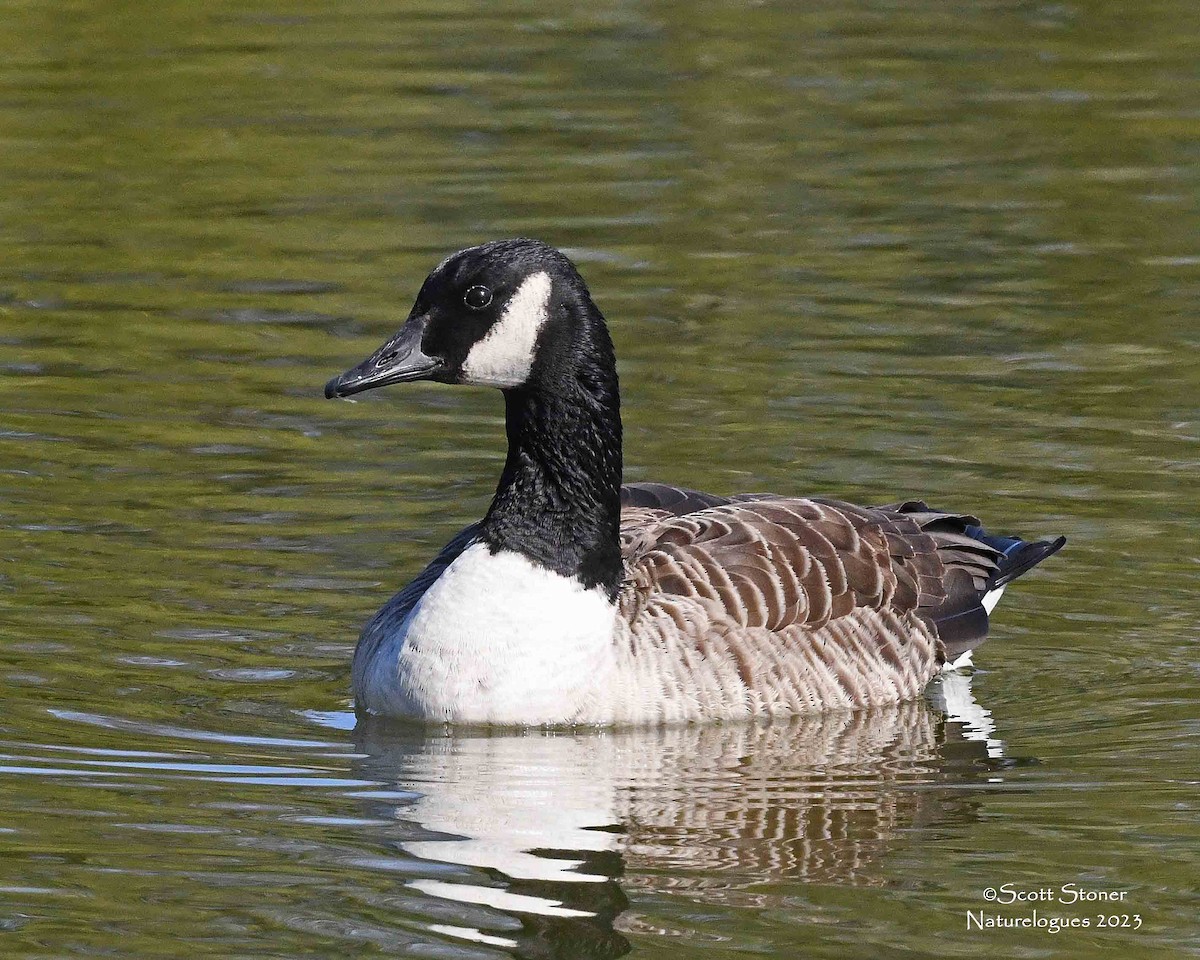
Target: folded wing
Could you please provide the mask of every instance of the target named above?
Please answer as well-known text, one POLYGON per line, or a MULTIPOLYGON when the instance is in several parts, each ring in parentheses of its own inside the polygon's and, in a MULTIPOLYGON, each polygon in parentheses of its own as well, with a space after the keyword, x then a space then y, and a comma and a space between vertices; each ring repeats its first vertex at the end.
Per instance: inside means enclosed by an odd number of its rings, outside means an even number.
POLYGON ((941 641, 940 659, 954 658, 981 642, 987 634, 987 615, 980 600, 1000 569, 1001 551, 966 532, 979 527, 976 517, 935 511, 917 500, 873 509, 832 500, 753 495, 725 498, 658 484, 632 484, 624 487, 623 542, 628 580, 621 602, 626 616, 637 616, 637 606, 656 593, 698 598, 719 606, 734 625, 780 632, 795 625, 813 632, 857 611, 873 610, 901 616, 912 613, 936 630, 941 641))

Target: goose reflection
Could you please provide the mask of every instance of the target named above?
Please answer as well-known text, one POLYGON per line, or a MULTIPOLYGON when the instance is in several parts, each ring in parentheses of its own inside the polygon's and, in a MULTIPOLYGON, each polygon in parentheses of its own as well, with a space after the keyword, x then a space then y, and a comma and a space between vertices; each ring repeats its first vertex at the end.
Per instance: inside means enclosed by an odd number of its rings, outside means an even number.
POLYGON ((853 885, 884 883, 881 862, 897 832, 973 821, 977 800, 970 786, 996 777, 1004 762, 987 713, 974 702, 966 676, 950 674, 931 690, 931 699, 878 710, 829 714, 768 725, 708 726, 603 732, 443 733, 364 721, 355 730, 362 776, 399 787, 372 811, 396 822, 397 847, 432 868, 407 886, 427 895, 430 931, 524 957, 617 957, 631 949, 621 931, 637 926, 626 897, 668 890, 711 903, 774 880, 853 885))

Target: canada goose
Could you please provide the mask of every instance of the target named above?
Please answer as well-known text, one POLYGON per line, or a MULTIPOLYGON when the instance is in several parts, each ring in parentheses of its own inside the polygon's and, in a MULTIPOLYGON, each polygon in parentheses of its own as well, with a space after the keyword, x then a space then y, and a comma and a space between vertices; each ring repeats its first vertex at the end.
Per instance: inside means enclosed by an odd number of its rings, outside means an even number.
POLYGON ((418 380, 499 387, 505 394, 508 455, 494 498, 483 520, 469 526, 366 624, 355 650, 352 674, 357 709, 373 714, 490 725, 631 724, 791 715, 895 703, 917 697, 932 677, 985 640, 990 610, 1007 584, 1062 547, 1065 539, 1031 542, 986 534, 975 517, 933 510, 918 500, 873 509, 826 499, 765 495, 717 496, 654 483, 622 484, 621 423, 614 353, 606 324, 572 262, 560 252, 536 240, 511 238, 465 249, 443 260, 426 279, 404 326, 362 363, 326 384, 326 398, 345 397, 380 386, 418 380))

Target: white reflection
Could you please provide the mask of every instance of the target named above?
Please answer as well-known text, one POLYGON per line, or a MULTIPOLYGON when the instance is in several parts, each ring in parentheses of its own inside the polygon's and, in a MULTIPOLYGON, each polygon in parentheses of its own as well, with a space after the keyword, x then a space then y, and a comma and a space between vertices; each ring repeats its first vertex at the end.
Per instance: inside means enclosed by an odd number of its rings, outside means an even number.
POLYGON ((973 695, 971 687, 971 675, 956 670, 943 673, 931 687, 929 692, 932 703, 950 720, 961 726, 963 739, 983 743, 989 757, 995 759, 1003 757, 1003 742, 992 736, 996 728, 991 712, 980 705, 973 695))
POLYGON ((823 715, 784 723, 617 731, 448 734, 364 722, 355 733, 364 756, 362 774, 419 795, 413 802, 392 807, 391 814, 404 828, 398 847, 424 862, 467 868, 467 873, 411 880, 409 887, 440 898, 529 918, 613 918, 624 908, 623 896, 613 882, 623 877, 643 888, 702 890, 706 898, 775 879, 842 884, 883 883, 880 859, 898 830, 974 819, 972 792, 937 787, 993 777, 1000 749, 989 715, 971 697, 969 675, 948 675, 931 695, 946 714, 944 718, 922 701, 887 709, 823 715))

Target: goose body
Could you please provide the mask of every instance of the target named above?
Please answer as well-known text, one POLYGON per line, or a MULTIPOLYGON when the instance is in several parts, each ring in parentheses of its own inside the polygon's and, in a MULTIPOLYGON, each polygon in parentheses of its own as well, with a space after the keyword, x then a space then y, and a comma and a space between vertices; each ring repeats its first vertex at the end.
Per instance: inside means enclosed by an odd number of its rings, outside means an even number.
POLYGON ((505 394, 509 456, 486 517, 458 534, 415 580, 388 601, 364 628, 354 655, 353 686, 358 710, 374 714, 473 724, 642 724, 793 715, 896 703, 917 697, 937 672, 963 659, 987 636, 989 614, 1005 585, 1063 546, 1064 539, 1031 542, 986 534, 975 517, 932 510, 918 500, 882 507, 768 495, 717 496, 660 484, 621 484, 621 428, 615 361, 605 322, 573 265, 563 254, 535 240, 508 240, 466 249, 446 259, 427 277, 406 324, 368 359, 326 385, 327 397, 344 396, 387 384, 421 379, 499 387, 505 394))

